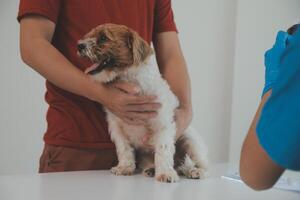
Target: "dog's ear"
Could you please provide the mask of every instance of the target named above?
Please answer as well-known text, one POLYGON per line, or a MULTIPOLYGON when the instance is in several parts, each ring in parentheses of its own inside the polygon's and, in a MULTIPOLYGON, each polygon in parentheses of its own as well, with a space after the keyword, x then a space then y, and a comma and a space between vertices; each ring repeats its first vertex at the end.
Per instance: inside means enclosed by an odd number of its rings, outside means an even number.
POLYGON ((148 57, 153 54, 153 51, 149 44, 140 37, 137 32, 133 31, 134 30, 129 30, 128 41, 128 45, 131 50, 132 50, 133 56, 133 64, 136 66, 140 65, 141 63, 145 62, 148 57))

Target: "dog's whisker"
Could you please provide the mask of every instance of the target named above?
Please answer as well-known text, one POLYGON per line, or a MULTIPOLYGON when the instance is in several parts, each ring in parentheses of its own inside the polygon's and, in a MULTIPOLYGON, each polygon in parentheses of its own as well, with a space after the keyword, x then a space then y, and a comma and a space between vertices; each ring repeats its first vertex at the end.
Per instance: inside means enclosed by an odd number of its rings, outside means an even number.
POLYGON ((87 56, 92 60, 94 61, 95 59, 95 57, 90 48, 88 48, 86 52, 87 56))

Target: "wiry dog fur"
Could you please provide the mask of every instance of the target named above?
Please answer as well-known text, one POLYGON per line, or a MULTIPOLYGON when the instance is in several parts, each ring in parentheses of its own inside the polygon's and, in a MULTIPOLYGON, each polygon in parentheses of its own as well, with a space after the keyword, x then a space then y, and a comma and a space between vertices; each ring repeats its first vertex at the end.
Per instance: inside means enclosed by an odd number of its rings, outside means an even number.
POLYGON ((175 182, 179 180, 178 173, 187 177, 195 179, 206 177, 207 163, 207 152, 206 147, 199 134, 191 127, 187 128, 184 135, 175 142, 176 129, 176 125, 174 121, 174 111, 180 105, 177 99, 170 89, 168 84, 162 77, 156 64, 151 62, 152 48, 134 31, 125 26, 112 24, 105 24, 97 27, 84 37, 78 44, 78 54, 84 57, 88 57, 95 64, 87 70, 94 80, 104 83, 109 83, 118 79, 124 81, 137 84, 141 88, 140 95, 155 95, 163 106, 159 109, 157 117, 148 120, 147 125, 143 126, 134 126, 126 123, 106 109, 111 139, 115 142, 119 164, 110 170, 117 175, 130 175, 134 173, 137 162, 145 176, 155 176, 158 181, 167 182, 175 182), (143 135, 151 133, 150 146, 145 146, 142 141, 143 135))

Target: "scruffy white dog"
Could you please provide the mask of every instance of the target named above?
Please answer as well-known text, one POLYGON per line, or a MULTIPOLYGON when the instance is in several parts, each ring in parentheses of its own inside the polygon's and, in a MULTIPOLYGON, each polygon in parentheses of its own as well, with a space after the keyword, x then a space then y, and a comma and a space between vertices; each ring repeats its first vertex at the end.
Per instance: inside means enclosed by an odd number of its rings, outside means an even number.
POLYGON ((140 95, 153 95, 157 96, 157 102, 161 103, 161 107, 158 111, 157 117, 148 120, 147 124, 142 126, 131 125, 125 122, 106 109, 107 117, 111 138, 116 146, 119 164, 111 169, 112 173, 119 175, 129 175, 133 174, 136 168, 136 158, 139 166, 143 171, 146 176, 155 176, 158 181, 167 182, 175 182, 179 180, 177 172, 189 178, 205 178, 207 170, 207 152, 205 144, 198 133, 191 127, 187 128, 184 135, 175 142, 176 126, 174 119, 174 114, 175 110, 179 105, 177 98, 170 89, 168 84, 162 77, 158 69, 157 65, 151 62, 152 49, 136 32, 125 26, 113 24, 103 24, 94 29, 81 40, 78 43, 78 52, 80 56, 87 57, 94 63, 86 72, 91 75, 93 79, 102 83, 110 83, 116 80, 116 79, 136 84, 141 88, 140 95), (150 146, 146 146, 142 141, 143 137, 151 132, 150 146), (175 161, 174 163, 174 156, 176 152, 175 161))

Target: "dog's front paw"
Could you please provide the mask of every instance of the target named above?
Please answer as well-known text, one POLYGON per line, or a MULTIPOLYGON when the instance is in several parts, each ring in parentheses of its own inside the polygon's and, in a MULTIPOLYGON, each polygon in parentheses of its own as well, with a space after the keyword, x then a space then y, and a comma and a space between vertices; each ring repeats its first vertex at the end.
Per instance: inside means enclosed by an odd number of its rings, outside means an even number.
POLYGON ((188 173, 186 174, 187 178, 194 179, 203 179, 208 177, 209 175, 207 171, 207 170, 200 168, 192 168, 194 169, 190 169, 188 173))
POLYGON ((123 176, 121 175, 126 176, 133 175, 135 170, 135 166, 119 166, 118 164, 118 166, 111 168, 111 172, 116 175, 119 176, 123 176))
POLYGON ((172 183, 177 182, 179 181, 179 177, 177 173, 174 169, 167 171, 163 173, 160 173, 156 175, 156 180, 161 182, 172 183))

